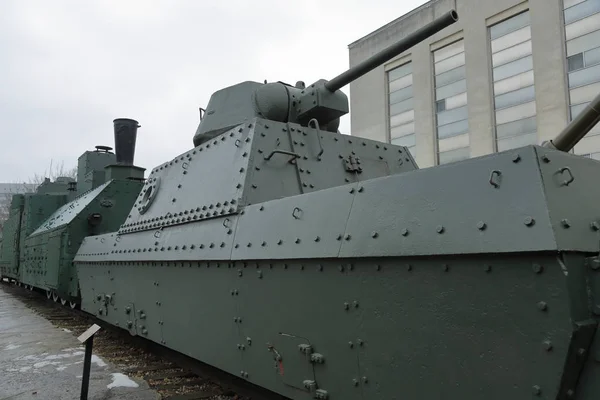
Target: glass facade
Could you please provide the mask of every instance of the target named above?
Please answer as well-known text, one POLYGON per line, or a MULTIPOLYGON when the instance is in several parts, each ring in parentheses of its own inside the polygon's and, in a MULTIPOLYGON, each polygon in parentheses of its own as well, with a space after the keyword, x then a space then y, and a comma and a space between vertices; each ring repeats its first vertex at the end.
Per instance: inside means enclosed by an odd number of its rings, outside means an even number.
POLYGON ((437 164, 443 164, 469 158, 470 154, 468 124, 466 80, 464 42, 462 39, 433 52, 435 93, 435 103, 437 146, 437 164))
POLYGON ((406 146, 413 156, 415 156, 414 150, 416 145, 416 140, 414 119, 413 90, 412 63, 409 62, 387 72, 388 83, 389 103, 389 116, 390 138, 391 143, 397 145, 406 146))
MULTIPOLYGON (((566 47, 566 64, 568 77, 569 99, 569 118, 573 119, 600 91, 600 0, 564 0, 564 12, 566 47)), ((585 146, 575 146, 575 152, 596 159, 600 159, 599 149, 590 149, 585 146)), ((586 137, 600 134, 600 127, 596 126, 586 137)))
POLYGON ((496 143, 497 151, 502 151, 531 144, 537 144, 536 109, 531 34, 529 11, 525 11, 490 27, 489 32, 491 42, 493 87, 494 101, 496 143))
MULTIPOLYGON (((416 95, 413 84, 413 72, 424 77, 419 79, 420 91, 427 90, 427 98, 431 89, 434 132, 420 132, 424 135, 433 135, 433 144, 428 138, 423 144, 434 158, 425 153, 424 163, 444 164, 469 158, 473 154, 489 151, 488 142, 475 140, 476 136, 485 133, 473 131, 473 120, 469 124, 465 51, 464 37, 431 52, 431 66, 417 65, 410 61, 386 72, 387 84, 389 134, 388 139, 391 143, 407 147, 414 157, 416 141, 414 100, 416 95), (433 73, 433 88, 429 87, 424 75, 429 73, 430 66, 433 73)), ((532 144, 539 144, 535 84, 533 65, 533 49, 531 25, 531 10, 525 10, 507 17, 488 27, 487 47, 491 54, 490 65, 492 93, 492 124, 494 151, 503 151, 532 144)), ((600 91, 600 0, 560 0, 564 17, 565 59, 568 105, 567 111, 569 120, 575 118, 600 91)), ((574 153, 600 161, 600 123, 574 148, 574 153)), ((540 51, 548 51, 548 46, 543 45, 546 38, 543 33, 533 39, 541 42, 540 51)), ((471 104, 476 120, 481 121, 481 108, 471 104)), ((545 108, 544 113, 557 112, 545 108)), ((430 119, 425 111, 423 118, 430 119)), ((478 48, 470 49, 477 54, 478 48)), ((423 121, 424 127, 430 121, 423 121)), ((538 65, 541 70, 546 65, 538 65)), ((557 102, 563 103, 560 97, 557 102)), ((518 7, 528 7, 524 4, 518 7)))

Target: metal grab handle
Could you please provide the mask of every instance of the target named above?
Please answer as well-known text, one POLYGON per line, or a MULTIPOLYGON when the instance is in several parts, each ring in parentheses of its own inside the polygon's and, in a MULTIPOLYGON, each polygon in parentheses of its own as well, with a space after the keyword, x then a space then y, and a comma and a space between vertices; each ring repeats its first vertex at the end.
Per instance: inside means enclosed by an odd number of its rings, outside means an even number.
POLYGON ((293 157, 292 159, 287 162, 293 163, 291 162, 294 160, 300 157, 300 155, 296 153, 288 151, 282 150, 274 150, 267 156, 265 156, 264 160, 270 160, 274 154, 278 153, 288 155, 293 157))
POLYGON ((558 172, 561 174, 565 174, 563 173, 568 172, 569 177, 561 183, 561 186, 567 186, 572 182, 573 182, 575 178, 574 177, 569 167, 562 167, 558 172))
POLYGON ((316 129, 316 133, 318 140, 319 145, 321 150, 320 151, 317 156, 319 160, 324 151, 324 149, 321 142, 320 133, 320 128, 317 119, 314 118, 309 121, 308 126, 313 128, 316 129), (312 124, 313 126, 310 125, 312 124))
POLYGON ((496 188, 498 188, 500 184, 499 184, 498 180, 499 181, 501 175, 501 171, 497 170, 493 170, 490 175, 489 182, 490 184, 496 188))

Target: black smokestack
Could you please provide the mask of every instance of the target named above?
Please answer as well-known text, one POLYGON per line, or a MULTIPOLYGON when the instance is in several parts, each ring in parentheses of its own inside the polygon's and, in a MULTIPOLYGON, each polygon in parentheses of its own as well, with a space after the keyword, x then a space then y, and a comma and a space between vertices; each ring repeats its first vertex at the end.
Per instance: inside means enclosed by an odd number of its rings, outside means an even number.
POLYGON ((124 118, 123 118, 113 120, 114 127, 115 147, 116 160, 118 164, 127 165, 133 165, 137 132, 137 130, 140 126, 136 120, 124 118))

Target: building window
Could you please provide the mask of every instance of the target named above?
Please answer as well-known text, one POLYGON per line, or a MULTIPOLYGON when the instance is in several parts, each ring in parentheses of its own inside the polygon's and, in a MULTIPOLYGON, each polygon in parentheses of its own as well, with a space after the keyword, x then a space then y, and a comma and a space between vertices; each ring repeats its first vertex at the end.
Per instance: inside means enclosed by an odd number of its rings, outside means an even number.
POLYGON ((415 156, 414 152, 416 141, 414 118, 413 91, 412 63, 410 62, 388 71, 389 112, 390 140, 392 144, 406 146, 413 156, 415 156))
MULTIPOLYGON (((565 27, 567 76, 569 91, 569 116, 570 120, 576 117, 600 91, 600 0, 564 0, 564 13, 565 27)), ((574 153, 600 160, 600 146, 590 147, 590 142, 583 140, 575 146, 574 153)), ((589 136, 600 134, 600 126, 597 126, 586 135, 589 136)))
POLYGON ((596 160, 600 160, 600 152, 596 152, 594 153, 590 153, 580 154, 582 157, 589 158, 596 160))
POLYGON ((460 40, 437 50, 433 52, 435 80, 435 99, 437 146, 437 158, 438 164, 444 164, 469 158, 470 155, 468 125, 466 84, 464 41, 460 40))
POLYGON ((501 151, 536 143, 537 139, 536 109, 530 21, 530 11, 525 11, 490 27, 489 31, 491 43, 494 103, 496 128, 496 142, 497 150, 501 151))

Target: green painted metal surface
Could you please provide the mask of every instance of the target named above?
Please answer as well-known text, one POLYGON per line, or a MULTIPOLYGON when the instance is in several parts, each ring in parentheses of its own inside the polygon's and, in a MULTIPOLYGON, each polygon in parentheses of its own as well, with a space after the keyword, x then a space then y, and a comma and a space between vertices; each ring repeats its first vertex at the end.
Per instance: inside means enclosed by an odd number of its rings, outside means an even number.
POLYGON ((315 393, 304 387, 307 381, 317 382, 315 388, 326 390, 332 399, 436 398, 451 399, 474 396, 493 399, 530 398, 534 387, 539 386, 546 399, 555 398, 569 347, 571 328, 567 279, 556 256, 543 254, 462 257, 351 259, 259 260, 255 262, 176 262, 160 263, 137 261, 106 266, 98 263, 81 264, 79 276, 85 294, 83 308, 118 326, 129 327, 133 332, 295 399, 310 399, 315 393))
POLYGON ((2 244, 0 248, 0 277, 14 278, 18 277, 20 244, 20 227, 24 204, 24 195, 20 194, 12 195, 8 218, 3 225, 3 237, 2 244))
POLYGON ((138 195, 143 182, 135 180, 111 180, 66 204, 54 213, 34 232, 24 240, 25 245, 20 282, 45 290, 50 290, 62 299, 78 303, 80 295, 76 269, 73 264, 73 259, 84 237, 91 235, 98 235, 116 230, 125 219, 138 195))
MULTIPOLYGON (((385 53, 329 81, 319 80, 314 85, 246 82, 220 91, 213 95, 194 138, 195 148, 154 169, 120 230, 84 239, 75 258, 82 295, 82 309, 130 332, 176 350, 291 399, 590 399, 598 397, 597 376, 600 372, 597 325, 600 314, 600 218, 597 211, 599 162, 564 153, 568 148, 529 146, 420 171, 405 148, 338 134, 337 125, 348 104, 338 86, 366 72, 393 51, 385 53)), ((569 135, 560 143, 574 143, 569 135)))
POLYGON ((25 249, 25 239, 50 215, 67 201, 67 180, 56 182, 45 181, 37 188, 36 192, 13 196, 10 210, 9 219, 5 225, 3 231, 4 235, 10 240, 10 244, 3 246, 0 256, 0 268, 2 275, 11 279, 21 280, 22 266, 25 249))

